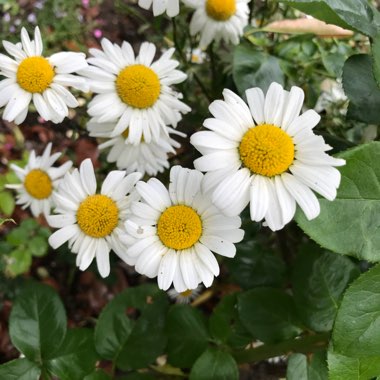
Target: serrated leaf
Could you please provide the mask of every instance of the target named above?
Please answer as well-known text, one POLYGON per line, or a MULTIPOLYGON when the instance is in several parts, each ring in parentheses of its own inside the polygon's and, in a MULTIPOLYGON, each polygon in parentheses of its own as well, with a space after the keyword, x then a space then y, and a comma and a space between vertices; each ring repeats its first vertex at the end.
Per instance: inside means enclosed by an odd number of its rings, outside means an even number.
POLYGON ((333 338, 334 350, 338 353, 348 356, 359 357, 380 356, 380 264, 362 275, 349 287, 344 296, 337 315, 333 331, 333 338))
POLYGON ((204 319, 201 313, 197 310, 188 305, 182 305, 178 304, 171 307, 168 313, 166 325, 166 331, 168 338, 167 350, 169 363, 175 366, 183 368, 190 368, 199 356, 207 347, 209 337, 204 319))
POLYGON ((329 380, 369 380, 380 374, 380 356, 378 357, 357 358, 349 357, 336 353, 331 350, 328 353, 329 380))
POLYGON ((235 48, 233 62, 233 78, 240 94, 243 95, 246 89, 253 87, 259 87, 264 91, 266 91, 270 84, 275 81, 283 85, 284 81, 284 76, 279 64, 278 58, 256 50, 253 45, 247 45, 241 44, 235 48))
POLYGON ((9 328, 11 340, 14 346, 32 361, 39 363, 43 361, 54 357, 65 337, 66 331, 66 315, 64 307, 58 295, 51 287, 35 283, 31 283, 18 295, 12 309, 9 328))
POLYGON ((364 0, 277 0, 285 3, 301 11, 327 23, 337 25, 346 28, 356 30, 369 36, 373 36, 377 34, 376 21, 378 17, 375 9, 371 7, 368 1, 364 0))
POLYGON ((328 380, 328 374, 326 356, 326 351, 320 351, 308 356, 299 353, 293 354, 289 357, 288 362, 286 378, 288 380, 328 380))
POLYGON ((9 380, 34 380, 39 379, 41 373, 41 369, 34 363, 25 358, 21 358, 23 359, 18 359, 10 361, 4 364, 0 365, 0 379, 9 380))
POLYGON ((10 192, 6 191, 1 191, 0 194, 0 210, 6 215, 12 215, 13 212, 15 207, 15 201, 13 196, 10 192))
POLYGON ((265 343, 273 343, 292 338, 298 335, 302 331, 298 328, 299 323, 294 303, 293 298, 279 289, 263 288, 258 288, 242 293, 238 297, 238 303, 239 317, 246 329, 256 338, 265 343))
POLYGON ((28 271, 32 263, 32 259, 31 255, 29 251, 23 247, 13 249, 9 255, 6 260, 7 263, 6 268, 6 274, 12 277, 19 275, 28 271))
POLYGON ((78 328, 76 329, 69 329, 61 346, 54 358, 45 363, 45 367, 49 372, 57 377, 61 380, 81 380, 94 369, 97 358, 94 346, 93 333, 90 329, 78 328))
POLYGON ((293 282, 293 294, 299 316, 308 327, 315 331, 321 332, 331 330, 340 302, 342 295, 348 284, 360 274, 358 269, 349 258, 328 252, 322 252, 314 243, 303 246, 295 261, 292 278, 293 282))
POLYGON ((285 274, 286 268, 282 259, 272 251, 268 251, 259 246, 253 239, 236 245, 237 253, 234 260, 229 260, 226 264, 234 281, 244 289, 248 289, 261 286, 277 287, 282 285, 285 279, 285 274))
POLYGON ((27 242, 27 246, 33 256, 41 257, 47 254, 48 248, 47 240, 44 238, 40 236, 34 236, 27 242))
POLYGON ((345 63, 343 70, 343 86, 346 94, 350 101, 347 114, 347 118, 358 120, 367 123, 380 124, 380 115, 379 111, 380 103, 380 89, 377 84, 373 72, 373 65, 371 57, 366 54, 358 54, 350 57, 345 63))
POLYGON ((320 198, 321 214, 315 219, 309 222, 301 211, 296 213, 296 220, 304 232, 319 244, 335 252, 352 256, 374 262, 380 260, 380 217, 380 142, 371 142, 338 155, 346 160, 346 165, 340 168, 342 178, 336 199, 332 202, 320 198))
POLYGON ((112 360, 116 360, 127 340, 131 332, 135 322, 126 315, 127 308, 130 307, 142 310, 147 306, 148 297, 150 297, 157 293, 158 287, 148 284, 137 287, 127 289, 109 302, 100 315, 96 326, 94 338, 97 352, 105 359, 112 360))
POLYGON ((236 363, 233 357, 229 353, 225 352, 215 349, 210 348, 203 353, 197 360, 191 370, 189 380, 238 380, 239 376, 238 368, 236 363))
POLYGON ((164 330, 167 311, 169 305, 167 296, 164 292, 159 292, 152 297, 149 302, 142 311, 140 316, 136 322, 127 340, 121 349, 116 361, 117 367, 123 370, 143 368, 152 363, 157 357, 163 353, 167 340, 164 330))

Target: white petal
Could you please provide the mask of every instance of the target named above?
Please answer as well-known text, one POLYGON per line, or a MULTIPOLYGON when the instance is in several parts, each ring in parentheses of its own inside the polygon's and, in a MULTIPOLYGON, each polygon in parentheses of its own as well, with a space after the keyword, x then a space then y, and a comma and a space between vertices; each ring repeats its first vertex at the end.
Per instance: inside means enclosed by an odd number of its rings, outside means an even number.
POLYGON ((162 257, 159 267, 158 272, 158 285, 160 289, 165 290, 169 289, 173 281, 175 273, 177 269, 178 259, 178 254, 174 249, 169 249, 167 253, 162 257))
POLYGON ((209 236, 205 235, 200 238, 200 242, 203 244, 212 251, 226 257, 230 257, 231 258, 235 256, 236 252, 236 248, 234 244, 218 236, 209 236))
POLYGON ((214 275, 214 276, 218 276, 220 272, 218 263, 214 255, 213 254, 207 247, 200 243, 196 243, 194 247, 195 250, 198 257, 204 264, 214 275))
POLYGON ((275 176, 274 181, 275 188, 278 199, 280 205, 282 216, 282 221, 284 225, 285 225, 291 221, 295 213, 296 209, 296 203, 294 198, 290 195, 282 181, 282 176, 275 176))
POLYGON ((86 159, 81 163, 80 167, 80 171, 79 169, 81 181, 83 188, 86 192, 89 195, 93 195, 96 191, 96 185, 97 187, 96 179, 93 166, 91 159, 86 159))
POLYGON ((282 129, 286 130, 287 128, 299 114, 302 108, 304 99, 304 91, 299 87, 293 86, 290 91, 287 102, 285 106, 284 113, 281 125, 280 125, 282 129))
POLYGON ((108 276, 110 272, 110 261, 109 256, 110 248, 104 239, 100 238, 101 239, 97 239, 97 243, 95 256, 96 256, 98 270, 101 276, 104 278, 108 276))
POLYGON ((188 289, 195 289, 199 284, 197 271, 196 271, 193 257, 194 253, 191 248, 179 253, 179 261, 180 269, 182 273, 183 279, 188 289))
POLYGON ((267 212, 269 201, 269 191, 267 187, 266 179, 260 175, 256 175, 253 179, 250 188, 250 214, 252 220, 258 222, 262 220, 265 216, 267 212))
POLYGON ((267 92, 265 99, 264 109, 265 121, 268 124, 272 124, 278 126, 280 126, 282 119, 284 100, 284 91, 281 85, 273 81, 267 92))
POLYGON ((70 225, 62 228, 58 230, 51 235, 48 240, 49 244, 55 249, 56 249, 62 245, 67 241, 79 233, 79 229, 77 225, 70 225))
POLYGON ((60 228, 65 227, 69 225, 77 223, 76 222, 76 217, 72 214, 64 214, 62 215, 47 215, 46 218, 48 223, 50 227, 56 228, 60 228))
POLYGON ((253 88, 246 90, 246 95, 249 107, 252 115, 257 125, 259 125, 265 123, 264 108, 265 99, 263 91, 260 88, 256 87, 257 88, 253 88))
POLYGON ((171 201, 168 193, 165 187, 156 179, 151 179, 148 183, 141 182, 141 181, 136 184, 136 188, 141 196, 150 206, 159 211, 163 211, 164 210, 171 205, 171 201), (160 189, 154 186, 153 180, 157 185, 158 181, 161 184, 162 188, 160 189))

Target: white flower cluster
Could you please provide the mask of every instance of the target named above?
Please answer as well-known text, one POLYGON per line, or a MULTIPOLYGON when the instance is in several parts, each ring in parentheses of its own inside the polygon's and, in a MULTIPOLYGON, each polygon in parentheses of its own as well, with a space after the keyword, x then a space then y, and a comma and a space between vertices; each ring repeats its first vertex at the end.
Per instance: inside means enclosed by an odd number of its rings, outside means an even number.
MULTIPOLYGON (((246 90, 247 104, 230 90, 223 90, 224 100, 215 100, 209 108, 213 117, 204 121, 205 130, 191 135, 191 143, 203 155, 194 161, 195 170, 175 166, 171 168, 169 188, 154 177, 145 182, 141 181, 144 173, 153 176, 169 167, 167 154, 180 146, 170 135, 184 135, 174 129, 190 108, 182 100, 182 94, 174 91, 171 86, 185 81, 187 75, 177 69, 179 63, 172 58, 175 49, 169 49, 155 61, 156 49, 152 43, 143 43, 137 55, 129 43, 124 41, 120 47, 103 38, 100 49, 90 49, 91 57, 86 60, 82 53, 57 53, 48 58, 42 57, 41 35, 36 27, 34 40, 30 41, 26 31, 22 31, 22 43, 14 45, 4 41, 4 47, 16 60, 0 55, 0 69, 7 78, 0 82, 0 105, 5 107, 3 118, 20 123, 25 119, 31 100, 42 118, 59 123, 68 114, 68 107, 76 107, 79 103, 66 87, 71 86, 84 91, 89 89, 96 94, 88 106, 89 121, 88 130, 91 136, 109 139, 99 147, 111 149, 107 158, 109 162, 115 162, 119 170, 109 172, 98 191, 96 176, 90 159, 84 160, 78 169, 70 170, 72 163, 68 162, 59 167, 52 167, 61 153, 51 154, 52 144, 48 145, 41 156, 31 153, 26 168, 12 166, 22 183, 10 186, 18 191, 18 204, 31 208, 34 217, 44 213, 51 227, 59 229, 49 237, 49 244, 55 249, 67 242, 71 251, 77 254, 77 267, 86 270, 95 257, 100 275, 106 277, 110 272, 109 254, 112 249, 125 263, 134 266, 137 272, 151 278, 157 277, 159 287, 165 291, 173 284, 175 291, 187 299, 200 284, 209 287, 220 270, 215 254, 231 258, 235 256, 235 246, 244 236, 239 215, 249 204, 251 220, 263 223, 275 232, 291 221, 298 205, 310 220, 320 214, 319 202, 313 190, 329 200, 335 199, 341 173, 334 167, 344 165, 344 160, 333 158, 325 152, 332 148, 312 131, 321 117, 312 109, 300 115, 305 95, 298 86, 286 91, 278 83, 272 83, 265 95, 259 87, 246 90)), ((240 18, 246 11, 246 0, 196 0, 186 0, 198 8, 193 25, 195 31, 211 28, 202 12, 216 16, 218 9, 223 8, 220 20, 235 12, 224 32, 230 33, 242 25, 240 18)), ((167 0, 168 14, 176 13, 178 4, 167 0)), ((153 0, 153 9, 156 14, 164 10, 153 0)), ((152 1, 140 1, 140 5, 150 7, 152 1)), ((210 34, 200 39, 206 44, 210 42, 210 34)), ((229 33, 229 40, 236 42, 229 33)))

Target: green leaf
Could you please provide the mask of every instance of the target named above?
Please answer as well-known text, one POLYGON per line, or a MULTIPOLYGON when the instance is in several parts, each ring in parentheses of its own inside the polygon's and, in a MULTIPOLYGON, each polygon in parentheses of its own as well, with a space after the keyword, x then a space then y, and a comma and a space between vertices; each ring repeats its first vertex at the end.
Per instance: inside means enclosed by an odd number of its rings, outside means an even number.
POLYGON ((320 351, 308 356, 301 354, 297 353, 291 355, 288 360, 287 373, 287 380, 328 380, 328 375, 326 357, 326 351, 320 351))
POLYGON ((97 357, 94 346, 93 333, 90 329, 78 328, 76 329, 69 329, 59 350, 55 355, 54 359, 52 359, 45 364, 48 371, 57 377, 61 380, 81 380, 89 373, 94 370, 97 357))
POLYGON ((331 330, 335 316, 339 306, 340 300, 345 289, 352 280, 359 276, 360 272, 349 258, 328 252, 322 252, 315 244, 309 244, 304 246, 298 255, 294 265, 293 274, 293 293, 299 315, 307 327, 319 332, 331 330))
POLYGON ((336 353, 330 350, 328 354, 329 380, 368 380, 380 374, 380 356, 376 357, 356 358, 349 357, 336 353))
POLYGON ((191 370, 189 380, 238 380, 239 376, 238 368, 236 363, 233 357, 229 353, 225 352, 215 349, 210 348, 203 353, 197 360, 191 370))
POLYGON ((163 292, 159 292, 150 299, 149 302, 141 312, 141 315, 136 322, 126 342, 122 348, 116 362, 118 367, 123 370, 143 368, 152 363, 157 357, 163 353, 167 340, 164 330, 167 311, 169 305, 167 295, 163 292))
POLYGON ((320 198, 321 213, 315 220, 308 221, 302 212, 298 211, 296 215, 296 221, 304 231, 308 235, 319 244, 335 252, 352 256, 370 261, 380 261, 380 236, 379 232, 380 224, 380 182, 380 142, 372 142, 342 153, 338 156, 346 159, 346 165, 340 168, 342 178, 336 199, 332 202, 320 198))
POLYGON ((259 87, 264 91, 266 91, 270 84, 275 81, 283 85, 284 81, 284 76, 279 64, 279 60, 275 57, 259 51, 256 51, 253 45, 247 45, 241 44, 235 48, 233 60, 233 78, 240 94, 243 95, 246 89, 253 87, 259 87))
POLYGON ((377 12, 374 8, 372 8, 367 0, 284 0, 277 0, 285 3, 301 11, 327 23, 337 25, 347 29, 352 29, 369 36, 374 36, 378 32, 375 24, 378 17, 377 12))
POLYGON ((244 289, 248 289, 261 286, 278 287, 284 283, 286 270, 285 265, 282 259, 272 251, 265 250, 261 247, 253 240, 250 240, 237 245, 237 254, 233 260, 229 260, 226 264, 228 267, 234 281, 244 289))
POLYGON ((380 31, 373 40, 371 46, 372 50, 373 64, 373 73, 378 86, 379 88, 380 84, 380 31))
POLYGON ((31 255, 29 251, 23 247, 21 247, 13 250, 7 258, 6 272, 10 277, 14 277, 21 274, 26 272, 29 270, 32 263, 32 259, 31 255))
POLYGON ((252 335, 254 337, 266 343, 272 343, 292 338, 298 335, 301 330, 297 327, 298 323, 294 302, 292 297, 279 289, 263 288, 258 288, 243 293, 238 296, 238 303, 239 317, 243 324, 252 335))
POLYGON ((242 324, 238 317, 237 300, 237 292, 223 297, 218 305, 214 309, 209 321, 209 329, 212 336, 222 342, 226 343, 230 346, 236 348, 243 348, 253 340, 249 333, 242 324))
POLYGON ((183 368, 190 368, 199 356, 207 347, 209 336, 202 313, 188 305, 182 305, 178 304, 171 307, 167 317, 166 327, 166 331, 168 338, 168 343, 167 350, 169 363, 175 366, 183 368))
POLYGON ((25 244, 28 240, 28 232, 24 229, 20 227, 16 227, 9 232, 6 237, 6 241, 11 244, 17 247, 20 245, 25 244))
POLYGON ((105 308, 100 315, 96 326, 94 336, 96 349, 102 358, 110 360, 117 360, 119 354, 126 343, 134 325, 134 321, 129 318, 126 314, 128 308, 134 308, 142 310, 147 306, 147 302, 149 298, 158 292, 158 287, 148 284, 133 288, 129 288, 114 298, 105 308))
POLYGON ((46 255, 48 250, 48 245, 46 239, 40 236, 36 236, 30 239, 27 245, 32 255, 39 257, 46 255))
POLYGON ((0 365, 0 379, 9 380, 34 380, 39 379, 41 373, 41 369, 34 363, 25 358, 8 361, 7 363, 0 365))
POLYGON ((344 296, 336 318, 333 333, 334 348, 336 352, 349 356, 361 357, 380 356, 380 264, 362 275, 349 287, 344 296))
POLYGON ((29 283, 27 287, 19 295, 16 299, 10 317, 10 335, 13 345, 29 359, 38 363, 42 363, 42 360, 52 359, 60 347, 66 333, 66 316, 64 307, 58 295, 51 287, 35 283, 29 283))
POLYGON ((6 215, 12 215, 13 212, 15 207, 15 201, 13 196, 10 192, 6 191, 1 191, 0 194, 0 210, 6 215))
POLYGON ((370 56, 366 54, 358 54, 350 57, 346 62, 343 69, 343 86, 346 94, 350 101, 347 114, 347 118, 358 120, 367 123, 380 124, 380 115, 379 111, 380 103, 380 89, 377 84, 373 72, 372 61, 370 56))
POLYGON ((94 372, 86 376, 85 376, 83 380, 112 380, 112 377, 106 373, 102 370, 96 369, 94 372))

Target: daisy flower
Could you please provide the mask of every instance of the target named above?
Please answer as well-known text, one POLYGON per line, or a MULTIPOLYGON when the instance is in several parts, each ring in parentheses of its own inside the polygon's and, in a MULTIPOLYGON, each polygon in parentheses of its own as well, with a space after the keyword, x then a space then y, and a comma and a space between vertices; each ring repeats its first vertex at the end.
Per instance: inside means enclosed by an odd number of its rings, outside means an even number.
POLYGON ((260 88, 251 88, 246 91, 249 108, 239 96, 228 90, 223 90, 224 100, 214 101, 209 108, 214 117, 206 120, 203 125, 212 131, 200 131, 191 136, 191 142, 203 156, 194 161, 194 165, 199 171, 207 172, 204 184, 204 191, 212 191, 212 201, 227 215, 237 215, 250 203, 251 220, 259 222, 264 218, 266 223, 273 231, 281 229, 293 218, 297 203, 310 221, 320 214, 320 205, 312 189, 329 200, 334 200, 340 181, 340 172, 334 167, 346 164, 344 160, 331 157, 326 152, 332 148, 325 143, 323 138, 314 134, 312 129, 318 124, 320 117, 314 110, 309 110, 299 116, 303 103, 304 95, 303 89, 293 86, 289 92, 283 90, 282 86, 272 82, 265 97, 260 88))
POLYGON ((57 188, 59 182, 72 165, 72 161, 68 161, 59 167, 51 167, 61 155, 60 151, 51 155, 52 144, 49 143, 41 156, 37 156, 34 150, 31 152, 26 166, 22 168, 14 164, 10 165, 17 177, 21 180, 22 184, 9 184, 5 187, 14 189, 18 192, 16 204, 21 205, 23 209, 30 207, 32 214, 36 217, 43 213, 45 216, 50 214, 50 211, 53 205, 53 195, 57 188))
POLYGON ((89 83, 93 92, 98 93, 89 104, 88 113, 97 123, 117 121, 111 136, 116 137, 128 129, 129 141, 136 146, 140 143, 142 136, 147 143, 154 141, 158 142, 162 132, 168 135, 167 124, 175 127, 181 119, 181 113, 189 112, 190 108, 179 100, 182 95, 173 91, 170 86, 182 82, 186 79, 186 74, 174 68, 179 65, 178 61, 171 59, 175 49, 168 49, 157 61, 153 62, 156 51, 155 45, 146 42, 142 43, 137 58, 130 44, 124 41, 121 47, 103 38, 101 42, 103 51, 96 49, 90 49, 90 53, 94 56, 87 61, 92 65, 81 73, 89 78, 89 83))
POLYGON ((83 91, 88 91, 88 87, 84 78, 72 74, 88 66, 84 53, 60 52, 47 57, 42 57, 43 46, 39 28, 35 27, 34 40, 31 41, 25 27, 21 32, 21 43, 14 44, 7 41, 3 41, 4 48, 14 59, 0 53, 0 73, 7 78, 0 81, 0 107, 5 107, 3 114, 3 119, 18 124, 22 123, 26 118, 30 102, 32 102, 40 116, 55 123, 60 123, 68 114, 68 107, 74 108, 79 105, 75 97, 65 88, 70 86, 83 91))
MULTIPOLYGON (((111 138, 110 137, 116 123, 96 123, 90 121, 87 125, 87 129, 92 137, 108 138, 108 140, 99 145, 99 149, 105 149, 111 147, 106 160, 111 163, 116 162, 118 169, 125 169, 127 173, 138 171, 144 176, 146 172, 150 176, 154 176, 159 172, 163 172, 165 168, 169 168, 168 154, 175 154, 177 149, 181 146, 177 141, 162 132, 158 142, 152 141, 148 144, 143 138, 137 146, 130 143, 128 133, 128 129, 118 136, 111 138)), ((186 138, 186 134, 182 133, 171 128, 168 128, 168 132, 186 138)))
POLYGON ((167 291, 169 297, 177 303, 182 304, 187 304, 191 302, 197 298, 200 294, 202 290, 202 285, 200 285, 196 288, 191 290, 186 290, 182 292, 177 292, 174 288, 167 291))
POLYGON ((170 181, 169 190, 155 177, 146 182, 137 182, 136 188, 142 198, 142 202, 133 202, 131 208, 132 214, 126 223, 127 234, 122 239, 127 246, 128 264, 135 265, 135 270, 151 278, 158 276, 158 287, 166 291, 173 283, 176 292, 183 292, 197 288, 200 281, 207 287, 211 286, 214 276, 218 276, 219 272, 218 263, 212 251, 225 257, 234 257, 236 252, 235 244, 243 239, 244 231, 239 229, 242 220, 238 216, 226 217, 213 205, 207 194, 201 191, 201 186, 204 176, 200 171, 187 169, 175 165, 170 172, 170 181))
POLYGON ((167 15, 170 17, 174 17, 178 15, 179 13, 179 0, 139 0, 138 3, 139 6, 145 9, 149 9, 152 5, 153 10, 153 14, 154 16, 158 16, 162 14, 166 11, 167 15))
POLYGON ((127 175, 122 171, 111 171, 105 179, 101 187, 100 194, 96 193, 97 184, 91 159, 87 159, 82 162, 79 170, 75 169, 71 174, 67 172, 54 196, 56 205, 55 214, 48 216, 47 220, 50 226, 59 229, 49 237, 49 243, 55 250, 68 240, 71 251, 77 254, 76 263, 80 270, 86 270, 96 256, 98 271, 102 277, 108 277, 110 270, 109 253, 111 248, 120 258, 124 259, 126 249, 118 237, 125 232, 124 223, 126 219, 131 201, 139 199, 133 185, 141 178, 141 173, 134 173, 127 175))
POLYGON ((200 47, 204 49, 214 40, 216 41, 223 40, 227 43, 238 44, 244 28, 248 23, 249 10, 247 5, 250 0, 184 0, 184 3, 195 10, 190 23, 190 35, 201 34, 200 43, 200 47))

